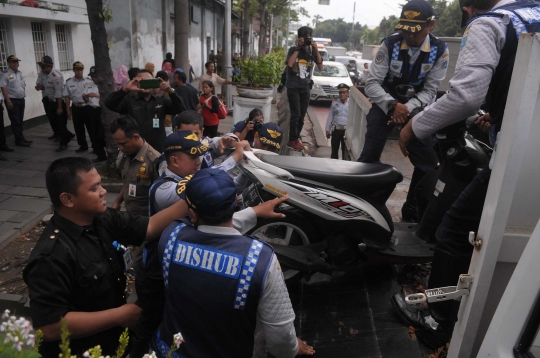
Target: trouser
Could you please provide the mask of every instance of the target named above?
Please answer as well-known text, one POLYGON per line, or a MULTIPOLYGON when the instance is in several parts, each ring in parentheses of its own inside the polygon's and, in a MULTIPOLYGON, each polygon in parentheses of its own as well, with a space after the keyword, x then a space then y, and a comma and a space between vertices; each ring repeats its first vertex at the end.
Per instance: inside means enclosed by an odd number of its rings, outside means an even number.
POLYGON ((0 103, 0 147, 6 145, 5 131, 4 124, 4 120, 3 109, 0 103))
MULTIPOLYGON (((367 163, 379 163, 381 154, 384 148, 388 135, 394 126, 387 124, 390 118, 374 103, 367 116, 367 130, 366 132, 364 146, 360 156, 357 161, 367 163)), ((409 158, 414 167, 420 169, 422 172, 427 173, 437 166, 438 160, 435 150, 433 148, 433 140, 431 136, 424 139, 413 138, 409 143, 407 147, 409 154, 409 158)))
MULTIPOLYGON (((470 230, 477 233, 489 184, 491 172, 487 164, 465 189, 447 212, 437 230, 435 253, 428 287, 433 288, 457 285, 460 274, 467 274, 473 251, 473 247, 468 240, 470 230)), ((429 304, 431 314, 437 322, 453 324, 457 321, 457 315, 460 303, 452 300, 429 304)))
POLYGON ((13 106, 12 110, 7 109, 8 114, 11 124, 12 132, 15 138, 15 141, 18 142, 24 140, 23 131, 23 123, 25 107, 25 98, 20 99, 14 98, 10 99, 13 106))
POLYGON ((332 130, 331 141, 331 158, 334 159, 338 159, 338 151, 341 145, 342 156, 342 159, 345 160, 345 142, 344 138, 345 134, 345 129, 341 130, 337 129, 332 130))
POLYGON ((64 101, 62 101, 62 114, 60 115, 57 114, 57 104, 56 100, 51 102, 46 96, 42 101, 44 105, 45 111, 50 123, 52 129, 55 135, 60 138, 60 146, 67 145, 71 139, 72 134, 68 131, 67 126, 67 119, 66 106, 64 101))
POLYGON ((89 135, 92 145, 94 151, 98 158, 106 158, 106 153, 105 148, 106 146, 104 129, 101 118, 101 107, 95 107, 88 105, 84 107, 86 113, 85 118, 85 125, 89 135))
POLYGON ((300 134, 304 124, 304 120, 307 110, 309 104, 310 92, 310 88, 307 86, 303 88, 287 88, 287 95, 289 103, 290 111, 289 136, 289 141, 295 141, 300 138, 300 134))
POLYGON ((203 136, 206 136, 210 138, 216 137, 218 132, 218 125, 214 125, 216 126, 204 126, 203 132, 203 136))
POLYGON ((84 106, 78 106, 74 103, 71 108, 73 124, 77 140, 78 145, 83 148, 88 148, 88 144, 86 139, 85 124, 87 121, 87 113, 84 106))

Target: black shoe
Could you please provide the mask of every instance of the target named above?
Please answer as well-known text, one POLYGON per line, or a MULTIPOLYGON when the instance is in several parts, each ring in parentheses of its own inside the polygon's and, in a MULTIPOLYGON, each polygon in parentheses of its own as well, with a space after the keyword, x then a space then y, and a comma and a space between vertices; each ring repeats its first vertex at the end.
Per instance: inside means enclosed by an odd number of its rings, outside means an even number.
POLYGON ((416 330, 415 335, 421 340, 423 344, 432 349, 435 350, 446 345, 450 340, 452 336, 453 328, 451 327, 446 327, 439 325, 436 330, 429 328, 428 329, 424 328, 416 330))
POLYGON ((7 152, 13 152, 14 150, 6 145, 5 143, 4 145, 0 146, 0 151, 7 152))
POLYGON ((56 149, 56 152, 60 152, 64 151, 69 147, 66 145, 60 145, 60 147, 56 149))
POLYGON ((80 147, 74 151, 78 153, 83 152, 88 150, 88 147, 82 147, 82 146, 80 147))
POLYGON ((24 141, 20 140, 16 141, 15 144, 16 146, 29 147, 30 145, 31 144, 24 141))
POLYGON ((71 139, 75 137, 75 134, 71 132, 69 132, 70 136, 70 140, 71 139))
POLYGON ((54 135, 48 137, 49 140, 52 140, 59 139, 59 136, 55 134, 52 134, 54 135))
POLYGON ((92 160, 94 162, 92 163, 97 163, 102 162, 107 160, 107 157, 99 157, 97 158, 96 158, 92 160))
POLYGON ((96 154, 94 149, 91 149, 93 150, 89 153, 92 154, 96 154))
POLYGON ((0 161, 7 161, 9 160, 0 154, 0 161))
POLYGON ((407 222, 417 223, 418 221, 418 211, 416 207, 411 205, 407 205, 407 203, 406 202, 403 206, 401 211, 402 215, 402 220, 409 221, 407 222))
POLYGON ((424 313, 427 311, 427 307, 423 307, 421 308, 417 306, 407 305, 402 294, 401 293, 397 293, 392 296, 391 301, 395 312, 398 316, 404 323, 417 329, 432 329, 427 324, 424 317, 424 313))
POLYGON ((34 141, 33 140, 29 140, 25 138, 22 138, 22 141, 26 143, 30 144, 34 141))
POLYGON ((55 137, 54 140, 54 142, 60 142, 60 137, 55 137))

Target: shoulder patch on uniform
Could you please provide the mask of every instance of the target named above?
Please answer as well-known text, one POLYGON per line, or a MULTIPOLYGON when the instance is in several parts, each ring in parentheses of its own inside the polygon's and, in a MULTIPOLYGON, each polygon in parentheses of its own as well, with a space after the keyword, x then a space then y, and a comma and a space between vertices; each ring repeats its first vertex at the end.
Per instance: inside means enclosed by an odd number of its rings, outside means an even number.
POLYGON ((159 189, 164 190, 170 188, 173 184, 173 182, 171 181, 167 181, 169 182, 163 183, 160 187, 159 185, 159 189))
POLYGON ((384 59, 385 54, 381 51, 379 51, 376 56, 375 61, 378 64, 382 63, 382 62, 384 59))
POLYGON ((207 137, 205 137, 201 139, 200 142, 204 145, 208 146, 209 144, 209 138, 207 137))

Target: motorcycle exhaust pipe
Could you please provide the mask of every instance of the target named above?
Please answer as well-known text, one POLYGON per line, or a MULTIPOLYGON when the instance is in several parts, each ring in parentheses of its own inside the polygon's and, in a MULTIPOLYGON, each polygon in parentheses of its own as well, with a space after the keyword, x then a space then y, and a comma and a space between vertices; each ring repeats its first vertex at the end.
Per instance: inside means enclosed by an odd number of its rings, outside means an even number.
POLYGON ((332 267, 320 257, 320 253, 325 250, 327 246, 325 242, 301 246, 294 246, 272 245, 272 246, 281 265, 287 268, 304 272, 318 271, 330 269, 332 267))

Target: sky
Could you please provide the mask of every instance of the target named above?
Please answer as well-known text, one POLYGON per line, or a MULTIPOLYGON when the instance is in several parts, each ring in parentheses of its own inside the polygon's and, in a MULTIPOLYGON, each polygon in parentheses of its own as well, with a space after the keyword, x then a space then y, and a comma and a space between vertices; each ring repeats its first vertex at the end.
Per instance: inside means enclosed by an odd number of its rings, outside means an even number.
POLYGON ((306 8, 309 14, 309 18, 301 16, 301 25, 306 25, 308 22, 311 27, 313 16, 317 14, 323 17, 324 20, 343 18, 345 22, 353 22, 353 10, 354 4, 356 1, 355 21, 370 28, 378 26, 383 17, 393 15, 399 17, 401 12, 400 4, 407 2, 403 0, 330 0, 330 5, 318 5, 318 0, 305 0, 300 3, 302 7, 306 8))

